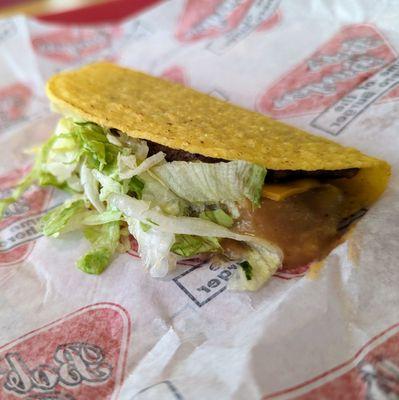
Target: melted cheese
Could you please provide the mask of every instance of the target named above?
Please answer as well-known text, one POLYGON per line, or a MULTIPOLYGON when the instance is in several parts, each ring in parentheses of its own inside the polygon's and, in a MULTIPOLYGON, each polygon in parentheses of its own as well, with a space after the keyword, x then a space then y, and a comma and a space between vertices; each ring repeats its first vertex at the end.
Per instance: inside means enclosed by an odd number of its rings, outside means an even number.
POLYGON ((282 184, 265 184, 262 190, 262 197, 270 199, 276 201, 280 201, 284 200, 289 197, 298 194, 303 193, 311 189, 318 187, 322 185, 321 183, 314 179, 302 179, 291 182, 282 184))

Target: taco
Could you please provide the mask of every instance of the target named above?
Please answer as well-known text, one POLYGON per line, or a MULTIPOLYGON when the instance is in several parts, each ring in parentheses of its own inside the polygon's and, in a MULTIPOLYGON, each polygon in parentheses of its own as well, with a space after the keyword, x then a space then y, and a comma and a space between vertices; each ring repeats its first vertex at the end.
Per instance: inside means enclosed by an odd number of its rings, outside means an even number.
POLYGON ((3 209, 33 183, 53 186, 70 192, 72 196, 67 202, 48 213, 42 220, 44 234, 50 236, 77 229, 82 229, 93 247, 76 262, 83 271, 95 274, 101 273, 132 234, 138 243, 138 250, 145 268, 154 276, 162 277, 175 268, 179 259, 206 254, 222 260, 233 260, 239 268, 229 283, 234 289, 257 290, 280 268, 295 268, 324 259, 342 240, 349 227, 365 213, 384 191, 390 175, 390 167, 386 162, 367 156, 356 150, 308 133, 296 128, 179 85, 113 64, 103 62, 55 75, 47 82, 47 94, 55 110, 63 115, 53 135, 38 153, 32 171, 16 189, 10 198, 3 200, 3 209))

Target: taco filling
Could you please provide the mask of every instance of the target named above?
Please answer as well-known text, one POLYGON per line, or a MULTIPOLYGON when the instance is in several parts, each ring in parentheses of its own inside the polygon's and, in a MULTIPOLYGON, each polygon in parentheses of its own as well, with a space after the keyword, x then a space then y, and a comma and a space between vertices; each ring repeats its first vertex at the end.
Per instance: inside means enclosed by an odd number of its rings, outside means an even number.
MULTIPOLYGON (((360 169, 353 168, 333 171, 324 170, 308 171, 267 170, 261 193, 260 204, 256 207, 248 200, 244 201, 238 205, 239 214, 230 228, 236 232, 260 237, 277 245, 283 251, 283 268, 294 268, 304 266, 314 261, 323 259, 336 245, 350 224, 362 216, 367 210, 363 208, 352 215, 348 224, 348 217, 345 213, 345 193, 333 181, 343 178, 347 180, 354 177, 360 169)), ((147 142, 149 146, 149 155, 161 151, 165 154, 165 160, 169 162, 178 161, 214 163, 227 162, 226 160, 208 157, 179 150, 151 142, 147 142)), ((239 259, 245 248, 244 243, 225 239, 221 242, 224 253, 235 259, 239 259)))
POLYGON ((129 232, 136 238, 145 267, 156 277, 162 277, 175 268, 177 259, 196 256, 204 253, 221 255, 239 264, 244 276, 234 282, 238 288, 256 289, 274 272, 282 266, 286 268, 300 267, 325 257, 337 243, 349 224, 342 225, 348 217, 345 213, 345 194, 335 181, 352 179, 357 174, 357 170, 297 172, 281 171, 269 171, 261 166, 244 161, 230 161, 208 157, 133 138, 120 131, 101 127, 94 123, 63 118, 56 128, 55 133, 38 152, 33 170, 15 190, 14 196, 1 202, 4 207, 23 193, 24 189, 34 183, 44 186, 52 186, 72 193, 71 199, 48 213, 42 220, 43 234, 55 237, 64 232, 82 229, 93 248, 77 262, 78 267, 88 273, 97 274, 102 272, 121 248, 121 243, 127 243, 129 232))

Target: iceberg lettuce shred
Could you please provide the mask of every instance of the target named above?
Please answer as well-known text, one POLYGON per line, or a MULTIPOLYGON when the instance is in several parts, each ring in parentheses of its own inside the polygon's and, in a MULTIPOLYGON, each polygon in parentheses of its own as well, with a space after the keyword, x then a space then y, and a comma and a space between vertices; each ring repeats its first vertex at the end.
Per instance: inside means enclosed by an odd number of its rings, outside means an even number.
POLYGON ((128 231, 135 237, 144 266, 153 277, 163 277, 173 270, 180 257, 190 257, 203 253, 223 253, 222 239, 227 238, 243 242, 247 250, 242 260, 236 260, 240 267, 229 283, 231 288, 239 290, 257 290, 281 265, 282 255, 280 250, 265 240, 234 232, 235 219, 239 216, 239 205, 244 201, 251 201, 255 207, 260 205, 261 193, 266 171, 263 167, 244 161, 212 163, 175 161, 166 163, 165 154, 161 152, 148 156, 149 150, 146 140, 134 139, 121 132, 89 122, 81 122, 68 118, 62 118, 58 124, 53 135, 38 151, 32 170, 14 189, 10 196, 0 200, 0 216, 11 203, 17 201, 31 185, 52 186, 71 193, 72 197, 61 205, 51 210, 42 219, 41 224, 44 235, 55 237, 65 232, 81 229, 92 247, 77 262, 78 268, 87 273, 99 274, 110 264, 114 256, 121 248, 125 249, 128 231))
POLYGON ((77 261, 77 266, 83 271, 90 274, 101 274, 109 264, 118 247, 120 235, 120 224, 118 220, 100 225, 85 227, 83 231, 85 236, 90 242, 92 245, 91 249, 77 261))

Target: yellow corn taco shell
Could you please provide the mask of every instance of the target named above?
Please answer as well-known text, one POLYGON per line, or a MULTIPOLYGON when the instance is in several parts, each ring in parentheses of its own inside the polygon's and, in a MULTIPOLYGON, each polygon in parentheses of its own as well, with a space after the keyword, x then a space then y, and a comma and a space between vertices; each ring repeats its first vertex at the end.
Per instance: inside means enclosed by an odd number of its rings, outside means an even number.
POLYGON ((74 71, 60 73, 52 77, 47 84, 47 94, 56 109, 67 115, 72 115, 108 127, 116 128, 135 138, 141 138, 174 148, 211 157, 233 160, 244 160, 261 165, 268 169, 279 170, 338 170, 352 168, 360 168, 360 172, 352 179, 341 179, 340 185, 349 196, 348 213, 361 207, 367 207, 378 198, 386 187, 390 173, 390 166, 385 162, 363 154, 355 149, 342 146, 332 141, 312 135, 304 131, 262 115, 222 101, 188 88, 136 71, 101 61, 74 71))

